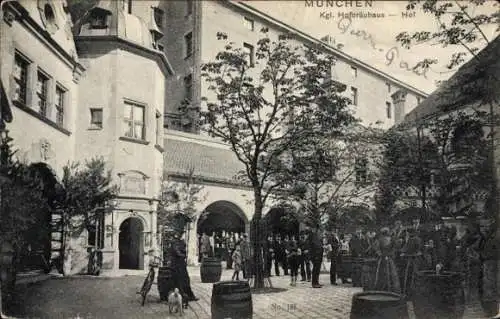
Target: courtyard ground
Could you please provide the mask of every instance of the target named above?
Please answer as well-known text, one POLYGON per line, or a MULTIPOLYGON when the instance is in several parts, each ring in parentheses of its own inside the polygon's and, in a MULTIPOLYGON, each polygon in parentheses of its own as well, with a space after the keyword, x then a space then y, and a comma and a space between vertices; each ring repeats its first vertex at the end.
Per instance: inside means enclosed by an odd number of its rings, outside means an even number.
MULTIPOLYGON (((168 308, 164 302, 160 302, 157 288, 154 284, 143 308, 140 304, 140 296, 135 293, 141 286, 145 276, 145 271, 128 271, 119 274, 115 277, 102 276, 98 277, 78 276, 66 278, 62 277, 57 277, 28 286, 20 287, 18 302, 12 315, 19 318, 61 319, 80 318, 92 319, 153 318, 169 318, 168 308)), ((352 295, 362 288, 352 288, 350 284, 341 284, 334 286, 329 284, 328 274, 321 274, 320 281, 324 286, 320 289, 312 289, 310 282, 299 282, 296 287, 289 287, 289 278, 284 276, 278 277, 272 276, 273 287, 282 288, 282 292, 266 294, 253 294, 253 300, 254 318, 349 318, 352 295)), ((210 312, 212 284, 201 283, 198 267, 190 267, 189 272, 191 277, 192 287, 199 300, 191 303, 183 318, 210 318, 210 312)), ((478 309, 469 308, 463 318, 481 318, 478 309)), ((231 270, 224 270, 222 280, 229 280, 232 274, 231 270)))

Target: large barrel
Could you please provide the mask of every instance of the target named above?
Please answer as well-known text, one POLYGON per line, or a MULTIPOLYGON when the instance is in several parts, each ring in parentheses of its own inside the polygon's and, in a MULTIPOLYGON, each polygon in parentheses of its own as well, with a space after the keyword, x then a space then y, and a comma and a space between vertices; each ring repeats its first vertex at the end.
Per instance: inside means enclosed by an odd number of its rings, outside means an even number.
POLYGON ((367 291, 353 294, 350 319, 408 319, 409 317, 406 301, 404 299, 401 295, 395 293, 382 291, 367 291))
POLYGON ((176 288, 176 284, 174 278, 174 270, 169 267, 160 267, 158 271, 157 284, 158 289, 161 301, 162 300, 168 300, 168 296, 169 292, 176 288))
POLYGON ((435 271, 428 270, 417 272, 413 301, 415 314, 417 318, 428 319, 458 319, 463 317, 465 306, 465 300, 464 291, 462 285, 462 280, 463 274, 456 272, 443 272, 437 275, 435 271))
POLYGON ((215 283, 220 281, 222 270, 221 262, 220 259, 212 257, 208 257, 203 259, 200 269, 201 283, 215 283))
POLYGON ((253 309, 252 298, 249 284, 245 281, 223 281, 214 284, 212 289, 211 306, 211 311, 212 319, 224 319, 228 318, 251 319, 253 314, 253 309))

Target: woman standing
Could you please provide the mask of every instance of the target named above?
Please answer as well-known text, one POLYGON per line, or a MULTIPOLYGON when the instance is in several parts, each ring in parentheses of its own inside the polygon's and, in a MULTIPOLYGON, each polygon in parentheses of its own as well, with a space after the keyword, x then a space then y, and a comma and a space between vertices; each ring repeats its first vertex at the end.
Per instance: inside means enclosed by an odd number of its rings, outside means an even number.
POLYGON ((378 256, 377 266, 375 276, 375 290, 399 293, 401 289, 397 270, 394 261, 394 249, 392 240, 390 234, 389 228, 385 227, 381 229, 380 238, 375 242, 376 246, 375 248, 378 256))
POLYGON ((401 249, 404 268, 399 271, 403 271, 403 283, 402 281, 403 294, 404 294, 410 297, 412 296, 417 272, 421 269, 422 261, 422 242, 416 231, 411 227, 408 231, 408 239, 405 245, 401 249))
POLYGON ((301 253, 300 249, 298 248, 298 244, 294 236, 287 242, 287 246, 285 250, 288 260, 288 264, 291 270, 291 280, 290 284, 291 286, 295 286, 297 281, 299 262, 298 261, 299 256, 301 253))

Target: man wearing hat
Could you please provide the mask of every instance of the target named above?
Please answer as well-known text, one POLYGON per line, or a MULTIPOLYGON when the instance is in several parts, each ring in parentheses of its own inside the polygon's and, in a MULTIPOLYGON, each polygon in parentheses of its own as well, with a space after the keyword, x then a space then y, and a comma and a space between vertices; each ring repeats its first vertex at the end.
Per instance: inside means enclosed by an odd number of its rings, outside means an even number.
POLYGON ((248 236, 245 232, 242 237, 240 243, 240 247, 242 259, 242 264, 243 276, 246 280, 247 279, 251 276, 250 268, 251 256, 251 251, 250 244, 248 238, 248 236))

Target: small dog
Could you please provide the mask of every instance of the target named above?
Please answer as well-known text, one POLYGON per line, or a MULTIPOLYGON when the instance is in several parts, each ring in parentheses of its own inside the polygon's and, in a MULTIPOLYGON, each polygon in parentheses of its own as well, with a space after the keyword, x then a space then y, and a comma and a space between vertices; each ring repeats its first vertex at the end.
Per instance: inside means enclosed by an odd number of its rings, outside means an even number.
POLYGON ((175 288, 174 291, 169 294, 168 299, 169 311, 171 314, 174 313, 178 313, 183 316, 184 307, 183 306, 183 298, 181 293, 180 293, 178 288, 175 288))

